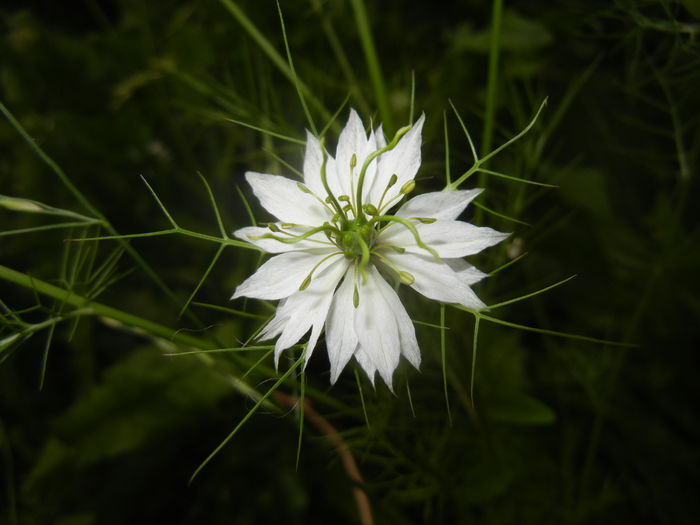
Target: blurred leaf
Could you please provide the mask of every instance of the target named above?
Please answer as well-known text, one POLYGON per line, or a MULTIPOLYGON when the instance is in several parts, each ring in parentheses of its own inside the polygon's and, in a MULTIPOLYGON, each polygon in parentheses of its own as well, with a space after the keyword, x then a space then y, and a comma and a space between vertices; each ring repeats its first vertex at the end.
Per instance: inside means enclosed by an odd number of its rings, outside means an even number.
POLYGON ((188 424, 192 417, 234 391, 225 376, 196 358, 165 358, 152 347, 145 347, 119 362, 105 373, 104 380, 56 420, 56 437, 49 440, 27 481, 28 487, 43 483, 50 483, 64 475, 65 462, 69 462, 72 469, 80 465, 87 465, 129 452, 155 440, 165 439, 180 426, 188 424))
POLYGON ((542 402, 526 394, 518 392, 497 392, 484 401, 484 410, 486 417, 492 420, 500 422, 518 425, 546 425, 552 423, 556 420, 556 415, 553 410, 542 402))
MULTIPOLYGON (((505 8, 503 14, 501 34, 501 50, 518 54, 528 54, 533 53, 545 47, 551 43, 553 38, 545 25, 535 20, 527 18, 512 9, 505 8)), ((453 49, 458 52, 471 52, 483 54, 487 54, 489 50, 491 32, 489 27, 475 32, 469 25, 465 24, 458 28, 452 37, 453 49)))

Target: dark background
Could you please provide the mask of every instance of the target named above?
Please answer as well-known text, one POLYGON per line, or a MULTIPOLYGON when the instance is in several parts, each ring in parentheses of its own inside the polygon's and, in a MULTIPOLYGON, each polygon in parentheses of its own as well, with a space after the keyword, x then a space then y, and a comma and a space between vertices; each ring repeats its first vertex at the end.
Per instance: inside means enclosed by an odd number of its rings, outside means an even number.
MULTIPOLYGON (((480 203, 525 225, 480 211, 466 218, 513 234, 509 242, 473 259, 486 272, 527 251, 527 256, 477 287, 480 297, 491 304, 537 290, 576 273, 576 278, 560 288, 493 312, 493 316, 523 325, 634 344, 630 347, 595 344, 481 322, 474 402, 470 398, 473 318, 448 308, 447 356, 451 419, 444 400, 438 330, 417 326, 424 361, 421 374, 400 366, 396 396, 363 380, 368 426, 351 368, 329 390, 327 361, 321 344, 308 369, 311 403, 342 433, 360 466, 377 523, 696 523, 700 460, 697 410, 700 301, 696 276, 700 263, 696 176, 700 143, 700 5, 695 1, 505 1, 492 146, 500 144, 524 128, 545 96, 549 103, 531 132, 488 165, 491 169, 558 186, 550 190, 490 177, 480 203), (414 415, 404 386, 409 379, 414 415)), ((332 446, 307 422, 297 469, 298 420, 288 410, 265 406, 188 487, 187 481, 196 467, 255 404, 234 382, 248 366, 229 354, 167 358, 164 342, 87 315, 0 349, 0 522, 74 525, 149 521, 179 523, 357 523, 351 485, 332 446), (43 389, 39 388, 44 355, 48 355, 43 389)), ((301 139, 306 122, 295 89, 222 1, 5 1, 0 9, 0 99, 93 205, 122 233, 152 232, 169 226, 139 175, 143 175, 181 226, 216 236, 216 219, 197 171, 208 179, 229 232, 250 223, 237 187, 250 198, 242 176, 247 169, 292 175, 267 149, 299 169, 303 148, 224 121, 228 117, 301 139)), ((419 191, 438 190, 444 185, 443 110, 447 116, 453 178, 471 166, 470 151, 447 100, 453 101, 479 145, 483 142, 492 5, 488 2, 365 2, 387 92, 388 113, 380 115, 350 1, 282 1, 288 37, 298 74, 332 114, 349 93, 349 105, 376 123, 390 118, 394 130, 408 119, 412 71, 415 75, 415 108, 427 114, 419 191)), ((262 321, 194 305, 180 318, 178 312, 214 257, 216 245, 178 235, 134 240, 131 244, 173 292, 173 300, 113 241, 73 244, 65 239, 100 234, 94 227, 0 236, 0 264, 85 295, 92 289, 84 260, 117 261, 97 300, 218 346, 238 346, 262 321)), ((0 193, 91 215, 5 118, 0 123, 0 193)), ((2 279, 0 340, 72 308, 2 279)), ((269 315, 265 305, 228 302, 232 290, 259 262, 253 252, 227 248, 194 300, 269 315)), ((261 0, 235 3, 283 57, 284 49, 275 3, 261 0)), ((405 291, 401 296, 415 320, 439 323, 439 307, 405 291)), ((5 231, 45 224, 52 219, 0 208, 0 223, 5 231)), ((267 391, 270 375, 259 369, 245 379, 257 391, 267 391)), ((339 128, 329 130, 330 149, 339 128)))

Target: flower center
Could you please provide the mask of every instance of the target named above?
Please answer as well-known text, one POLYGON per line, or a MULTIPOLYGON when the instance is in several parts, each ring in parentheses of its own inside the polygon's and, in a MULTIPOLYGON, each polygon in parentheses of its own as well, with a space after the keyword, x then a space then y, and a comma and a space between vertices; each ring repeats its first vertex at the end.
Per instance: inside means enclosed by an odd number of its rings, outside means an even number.
POLYGON ((371 252, 378 230, 378 223, 372 225, 363 218, 357 218, 350 220, 341 220, 337 227, 336 233, 331 233, 330 237, 347 259, 361 259, 364 254, 371 252))

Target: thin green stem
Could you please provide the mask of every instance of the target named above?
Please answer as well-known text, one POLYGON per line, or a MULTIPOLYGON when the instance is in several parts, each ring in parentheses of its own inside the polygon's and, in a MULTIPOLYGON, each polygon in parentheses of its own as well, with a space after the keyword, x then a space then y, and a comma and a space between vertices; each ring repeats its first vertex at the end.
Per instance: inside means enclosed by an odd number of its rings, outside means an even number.
MULTIPOLYGON (((112 326, 129 328, 144 336, 151 335, 179 345, 204 350, 215 348, 209 339, 197 337, 181 330, 175 330, 171 328, 87 298, 39 279, 27 275, 0 264, 0 279, 13 283, 31 290, 37 294, 45 295, 60 301, 64 304, 71 305, 79 309, 64 315, 62 317, 91 314, 108 321, 112 326)), ((346 410, 346 406, 324 392, 307 386, 307 392, 317 400, 337 409, 346 410)), ((276 374, 274 369, 265 365, 259 365, 260 373, 272 376, 276 374)), ((236 352, 238 361, 243 365, 252 362, 236 352)), ((50 326, 54 321, 49 320, 37 324, 44 328, 50 326)))
POLYGON ((356 25, 367 64, 368 71, 381 117, 385 128, 389 130, 393 130, 393 120, 389 105, 380 65, 373 39, 367 14, 363 0, 351 0, 351 5, 355 14, 356 25))
POLYGON ((248 420, 282 383, 301 365, 304 359, 304 353, 281 377, 280 377, 266 393, 262 395, 255 405, 251 409, 239 422, 235 427, 209 455, 200 464, 195 470, 189 480, 190 485, 199 473, 213 458, 235 435, 248 420))
MULTIPOLYGON (((43 150, 29 135, 22 125, 17 121, 4 104, 0 103, 0 111, 39 157, 55 174, 81 204, 84 208, 101 221, 107 231, 114 236, 119 236, 118 232, 101 212, 95 207, 90 202, 71 181, 65 173, 43 150)), ((120 242, 126 251, 156 285, 175 305, 180 301, 159 276, 132 246, 122 238, 120 242)), ((189 317, 200 326, 203 325, 194 314, 188 313, 189 317)))
POLYGON ((450 406, 448 389, 446 347, 445 310, 445 305, 441 303, 440 306, 440 342, 441 358, 443 382, 443 389, 446 409, 450 425, 452 425, 452 419, 450 406))
POLYGON ((295 69, 287 36, 283 15, 279 0, 277 0, 276 3, 279 16, 283 40, 285 47, 289 69, 291 74, 291 80, 295 87, 308 123, 313 134, 316 135, 318 134, 315 123, 306 103, 303 89, 295 69))
POLYGON ((553 284, 546 287, 538 290, 515 298, 491 305, 488 306, 489 310, 491 310, 510 304, 524 300, 530 298, 548 291, 556 287, 563 285, 571 280, 577 276, 573 275, 553 284))
POLYGON ((371 428, 367 410, 365 399, 364 397, 362 385, 357 366, 354 369, 354 373, 359 394, 362 408, 363 414, 368 431, 371 432, 371 428))
POLYGON ((533 118, 524 129, 507 141, 492 151, 481 158, 475 161, 472 167, 451 184, 446 186, 444 190, 451 191, 456 190, 462 183, 474 174, 478 172, 483 164, 492 158, 527 134, 537 121, 541 112, 547 103, 547 99, 545 98, 539 107, 533 118))
POLYGON ((276 132, 238 120, 230 118, 223 118, 223 120, 248 128, 259 132, 272 137, 278 138, 285 141, 300 145, 304 145, 306 141, 299 139, 281 134, 276 132))
MULTIPOLYGON (((239 23, 260 48, 268 57, 281 73, 293 83, 295 82, 295 76, 288 64, 266 37, 247 16, 234 0, 219 0, 220 2, 239 23)), ((301 90, 315 108, 321 114, 324 119, 328 118, 329 112, 318 99, 315 97, 304 83, 297 79, 301 90)))
MULTIPOLYGON (((492 8, 492 16, 490 37, 487 88, 486 109, 484 127, 482 138, 482 156, 490 150, 493 138, 493 133, 495 117, 495 112, 497 101, 501 32, 503 13, 503 0, 494 0, 492 8)), ((484 184, 480 180, 480 186, 484 184)))
POLYGON ((439 262, 441 259, 438 253, 432 248, 427 245, 422 241, 418 232, 414 225, 408 220, 401 217, 386 215, 374 216, 369 223, 371 227, 375 223, 381 221, 395 222, 401 224, 409 230, 415 239, 417 246, 425 250, 433 256, 439 262))
POLYGON ((477 351, 478 341, 479 325, 481 317, 479 315, 475 315, 475 321, 473 338, 472 353, 471 373, 470 382, 470 393, 469 397, 473 408, 475 407, 474 393, 475 377, 476 367, 477 351))

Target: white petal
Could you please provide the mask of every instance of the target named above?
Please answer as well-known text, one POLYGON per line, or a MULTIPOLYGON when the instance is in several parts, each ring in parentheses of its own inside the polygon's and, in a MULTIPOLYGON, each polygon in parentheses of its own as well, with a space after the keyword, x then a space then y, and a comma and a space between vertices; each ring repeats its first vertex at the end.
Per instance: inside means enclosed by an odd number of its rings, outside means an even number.
POLYGON ((323 159, 323 155, 320 143, 316 137, 307 130, 307 139, 303 165, 304 183, 310 189, 318 196, 324 196, 326 192, 323 186, 321 178, 321 170, 323 159))
MULTIPOLYGON (((268 228, 250 226, 242 228, 234 232, 234 236, 240 239, 251 243, 269 253, 280 253, 292 251, 312 250, 313 249, 322 248, 331 244, 325 236, 320 232, 311 236, 304 240, 291 244, 286 243, 270 238, 255 238, 270 234, 282 238, 289 238, 282 233, 274 233, 268 228)), ((289 228, 282 230, 298 235, 303 234, 306 229, 298 228, 289 228)), ((276 224, 281 229, 281 223, 276 224)))
MULTIPOLYGON (((300 251, 289 252, 273 257, 265 263, 251 276, 236 288, 232 299, 244 296, 261 299, 275 300, 287 297, 296 292, 309 274, 316 264, 333 252, 331 248, 320 253, 316 252, 312 253, 300 251)), ((339 256, 327 258, 316 271, 320 272, 326 266, 337 260, 339 256)))
POLYGON ((458 258, 456 259, 444 259, 444 262, 448 264, 459 277, 470 286, 479 282, 488 275, 482 272, 472 265, 468 263, 463 259, 458 258))
POLYGON ((446 191, 427 193, 416 196, 406 202, 396 213, 397 216, 406 218, 410 217, 433 218, 440 220, 455 220, 464 210, 469 203, 484 190, 477 188, 469 190, 446 191))
POLYGON ((400 340, 396 318, 391 306, 384 297, 382 287, 388 287, 388 285, 380 275, 374 266, 370 266, 366 274, 366 282, 362 284, 362 279, 358 277, 359 303, 355 317, 355 329, 362 350, 369 358, 389 388, 392 389, 392 375, 398 365, 400 357, 400 340))
POLYGON ((377 149, 383 149, 387 144, 385 136, 383 130, 383 126, 381 123, 376 130, 375 132, 377 149))
POLYGON ((340 374, 356 350, 358 343, 354 322, 355 310, 353 303, 354 283, 354 267, 350 267, 347 271, 344 280, 336 292, 329 310, 326 325, 326 343, 331 369, 331 384, 335 383, 340 374))
POLYGON ((350 167, 352 156, 355 155, 357 164, 353 171, 355 179, 365 159, 369 152, 369 146, 367 136, 361 120, 355 110, 351 109, 348 121, 341 133, 339 137, 335 158, 336 162, 336 175, 338 179, 342 194, 350 196, 352 189, 351 169, 350 167))
POLYGON ((400 344, 401 354, 417 369, 419 368, 421 359, 420 352, 416 338, 414 325, 394 289, 390 286, 379 276, 377 283, 377 287, 394 315, 396 320, 400 344))
POLYGON ((421 136, 425 115, 423 114, 413 126, 399 141, 393 149, 380 155, 375 178, 368 201, 377 206, 393 174, 397 175, 397 182, 387 192, 383 202, 383 206, 398 195, 403 185, 414 179, 421 162, 421 136))
MULTIPOLYGON (((478 227, 462 221, 446 220, 439 220, 430 224, 415 223, 416 229, 422 242, 436 251, 440 257, 449 258, 456 258, 476 254, 486 248, 494 245, 506 238, 509 234, 502 233, 487 227, 478 227)), ((394 224, 380 235, 377 241, 380 244, 389 244, 403 248, 410 252, 423 255, 427 253, 425 249, 419 247, 413 234, 401 224, 394 224)))
POLYGON ((246 172, 246 178, 252 188, 254 193, 264 208, 282 222, 311 226, 317 226, 330 219, 330 213, 313 195, 306 193, 299 188, 297 182, 287 178, 275 175, 262 174, 254 172, 246 172))
POLYGON ((391 251, 385 251, 384 255, 401 270, 409 272, 415 279, 411 287, 428 298, 447 303, 460 304, 471 309, 479 309, 485 306, 464 280, 459 277, 445 262, 435 260, 432 256, 416 255, 407 253, 401 254, 391 251))
POLYGON ((368 352, 359 344, 354 355, 357 362, 367 375, 370 381, 373 386, 375 385, 375 377, 377 369, 368 352))
POLYGON ((329 308, 334 295, 334 290, 346 270, 348 263, 346 259, 341 257, 324 270, 315 275, 307 289, 297 292, 289 297, 278 310, 276 317, 286 319, 283 330, 275 346, 275 362, 276 366, 282 351, 297 343, 311 327, 311 334, 307 346, 305 358, 306 365, 315 347, 327 317, 329 308))

